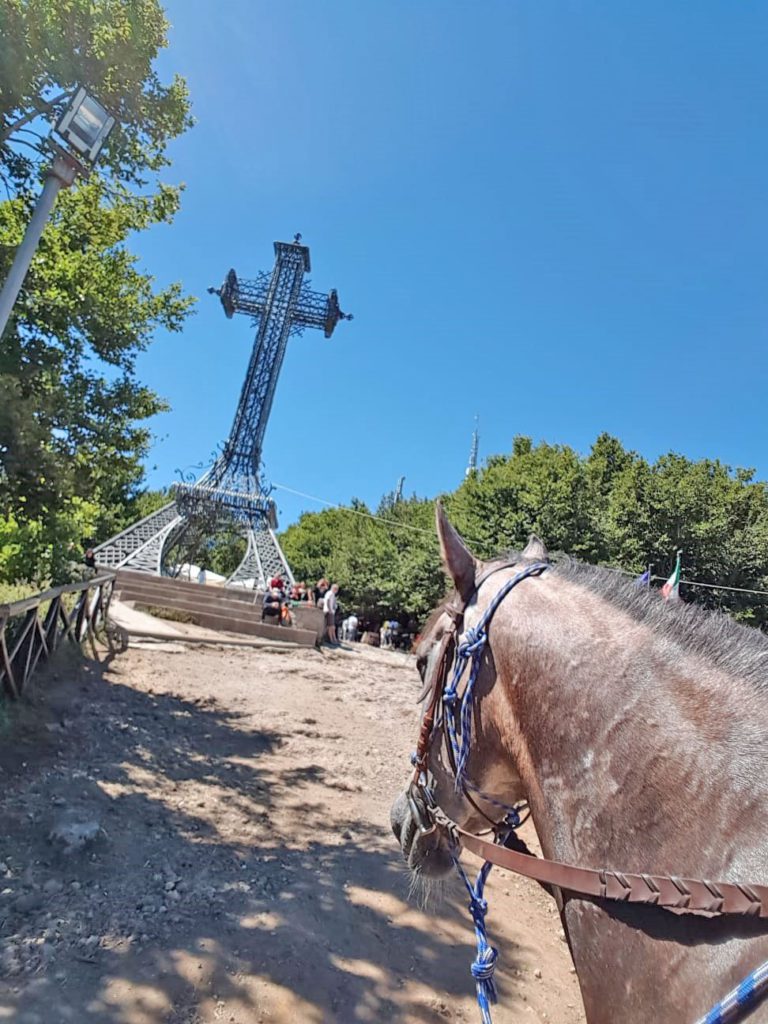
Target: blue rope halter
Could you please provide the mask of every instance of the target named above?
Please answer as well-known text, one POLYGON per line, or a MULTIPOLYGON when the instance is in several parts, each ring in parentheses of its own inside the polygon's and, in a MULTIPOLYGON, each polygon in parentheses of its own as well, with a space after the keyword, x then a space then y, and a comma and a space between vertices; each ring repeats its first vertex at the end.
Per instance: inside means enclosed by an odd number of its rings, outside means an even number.
POLYGON ((511 590, 528 577, 540 575, 550 567, 547 563, 533 563, 504 583, 484 612, 476 626, 467 629, 458 643, 452 677, 443 694, 443 702, 450 741, 456 762, 455 787, 458 793, 467 788, 476 789, 471 784, 467 784, 466 773, 470 750, 471 737, 472 703, 475 685, 488 639, 488 627, 499 606, 511 590), (467 665, 471 661, 470 674, 463 695, 459 700, 458 689, 467 665), (460 724, 460 739, 456 726, 456 711, 458 705, 460 724))
POLYGON ((702 1018, 695 1024, 723 1024, 736 1020, 768 987, 768 961, 765 961, 762 965, 745 977, 738 986, 731 991, 702 1018))
MULTIPOLYGON (((546 563, 535 563, 518 573, 501 587, 475 626, 467 629, 458 644, 450 684, 445 688, 442 699, 447 729, 456 764, 455 788, 457 792, 473 791, 485 801, 506 811, 503 829, 497 834, 496 841, 503 846, 521 823, 517 810, 485 794, 467 779, 466 774, 470 752, 473 693, 488 638, 488 626, 499 606, 512 589, 526 578, 540 575, 550 566, 546 563), (469 661, 471 664, 470 673, 463 695, 459 698, 458 689, 469 661), (457 708, 461 728, 457 732, 457 708)), ((493 864, 489 861, 484 862, 473 885, 459 860, 458 851, 453 850, 452 860, 470 898, 468 907, 473 919, 477 944, 477 955, 470 968, 476 983, 476 993, 482 1024, 492 1024, 490 1007, 497 1002, 497 994, 493 978, 499 951, 489 944, 485 922, 489 904, 484 897, 484 889, 493 864)), ((746 977, 702 1018, 695 1024, 731 1024, 768 989, 768 960, 746 977)))
MULTIPOLYGON (((472 976, 475 980, 478 1005, 480 1009, 482 1024, 492 1024, 490 1006, 497 1003, 497 994, 493 978, 499 950, 489 944, 486 930, 485 919, 489 906, 484 896, 484 887, 493 864, 486 860, 480 869, 473 885, 454 851, 452 857, 454 865, 468 892, 470 899, 468 907, 473 919, 477 944, 477 955, 470 968, 472 976)), ((509 829, 498 838, 502 846, 520 824, 520 817, 516 810, 512 808, 504 821, 509 829)))
MULTIPOLYGON (((504 829, 497 834, 496 841, 503 845, 521 822, 516 808, 506 805, 484 793, 466 778, 471 741, 472 705, 475 685, 488 639, 488 627, 496 611, 508 593, 524 579, 540 575, 550 566, 546 563, 536 563, 527 567, 503 584, 474 627, 467 629, 457 646, 451 681, 444 691, 442 700, 449 739, 456 763, 455 785, 457 792, 472 791, 489 803, 505 810, 504 829), (470 675, 460 700, 458 688, 470 662, 470 675), (457 730, 457 706, 460 723, 460 734, 457 730)), ((489 943, 485 923, 488 905, 484 895, 484 888, 493 864, 486 860, 480 869, 473 885, 459 860, 458 852, 453 850, 452 860, 470 897, 469 908, 473 920, 477 944, 477 955, 470 968, 475 981, 477 998, 482 1024, 492 1024, 490 1007, 498 1001, 493 979, 499 951, 489 943)))

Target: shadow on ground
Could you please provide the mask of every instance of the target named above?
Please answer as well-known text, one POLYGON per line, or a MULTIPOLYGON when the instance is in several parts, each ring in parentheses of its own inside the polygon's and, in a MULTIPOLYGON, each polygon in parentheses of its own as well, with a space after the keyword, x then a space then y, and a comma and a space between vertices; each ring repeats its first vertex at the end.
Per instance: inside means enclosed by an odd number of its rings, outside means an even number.
MULTIPOLYGON (((131 654, 106 665, 89 661, 73 667, 53 666, 27 706, 14 709, 0 754, 0 1018, 24 1024, 89 1021, 116 1024, 196 1024, 209 1021, 428 1022, 468 1019, 450 1006, 452 997, 470 992, 471 933, 459 891, 440 907, 440 928, 414 908, 407 909, 408 879, 385 822, 363 822, 343 804, 349 783, 324 766, 296 767, 278 756, 295 722, 286 721, 285 733, 254 727, 253 711, 227 709, 215 696, 196 699, 131 686, 131 654), (62 820, 98 821, 98 838, 71 853, 49 837, 62 820), (335 811, 330 813, 323 792, 335 789, 335 811)), ((505 972, 514 967, 513 951, 506 950, 505 972)))

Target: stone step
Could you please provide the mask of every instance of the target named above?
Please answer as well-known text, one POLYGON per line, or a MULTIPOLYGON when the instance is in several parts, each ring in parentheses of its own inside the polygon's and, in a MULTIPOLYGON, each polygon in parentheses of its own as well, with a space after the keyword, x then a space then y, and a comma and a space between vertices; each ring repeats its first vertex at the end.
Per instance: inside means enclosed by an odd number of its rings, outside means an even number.
MULTIPOLYGON (((268 640, 295 643, 301 646, 314 647, 319 640, 316 631, 292 627, 271 625, 255 617, 239 618, 211 610, 196 608, 192 610, 174 607, 168 610, 183 611, 195 625, 223 632, 254 636, 268 640)), ((120 591, 120 601, 130 601, 148 607, 159 607, 155 600, 147 601, 129 596, 120 591)))
MULTIPOLYGON (((248 608, 247 614, 255 613, 260 619, 263 595, 259 592, 240 588, 198 584, 166 577, 158 577, 148 573, 120 570, 117 575, 117 587, 127 594, 140 589, 142 601, 151 595, 154 599, 153 603, 161 605, 165 602, 174 602, 182 596, 207 610, 214 607, 240 616, 248 608)), ((298 627, 314 630, 320 638, 323 631, 323 615, 321 609, 307 603, 299 603, 292 608, 293 621, 298 627)), ((139 598, 126 597, 126 601, 139 598)))
MULTIPOLYGON (((261 598, 254 600, 253 593, 247 602, 231 598, 230 594, 219 589, 200 586, 185 589, 156 583, 150 578, 146 581, 134 578, 127 580, 119 575, 116 586, 125 601, 139 601, 146 604, 173 607, 187 611, 214 611, 240 618, 253 616, 261 620, 261 598)), ((323 629, 323 615, 321 609, 305 604, 299 604, 292 607, 291 611, 296 627, 313 630, 320 636, 323 629)))
POLYGON ((157 584, 151 581, 126 580, 119 576, 115 586, 124 594, 140 594, 143 599, 153 597, 158 604, 165 600, 173 602, 184 602, 188 605, 210 608, 215 607, 222 610, 230 610, 232 614, 248 616, 254 614, 260 616, 262 604, 261 596, 251 593, 247 602, 231 596, 225 591, 198 585, 195 589, 157 584))
POLYGON ((120 569, 117 575, 119 583, 133 583, 160 588, 174 593, 179 592, 198 593, 202 591, 224 596, 252 606, 255 598, 260 603, 261 592, 238 587, 213 584, 202 585, 197 582, 153 575, 153 574, 120 569))
POLYGON ((292 627, 261 623, 261 602, 252 591, 233 597, 232 588, 221 588, 156 577, 146 574, 120 571, 115 586, 120 600, 150 607, 159 607, 182 612, 197 625, 213 629, 262 637, 267 639, 293 642, 306 646, 313 646, 322 638, 323 616, 320 609, 312 607, 298 607, 292 610, 294 621, 292 627))

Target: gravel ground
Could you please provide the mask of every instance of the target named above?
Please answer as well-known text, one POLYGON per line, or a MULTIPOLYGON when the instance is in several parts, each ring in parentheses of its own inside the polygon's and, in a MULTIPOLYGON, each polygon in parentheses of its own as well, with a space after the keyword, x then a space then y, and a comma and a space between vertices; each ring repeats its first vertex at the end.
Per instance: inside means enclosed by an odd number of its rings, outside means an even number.
MULTIPOLYGON (((271 652, 167 643, 138 645, 105 662, 60 661, 37 680, 30 702, 13 707, 0 738, 0 1018, 25 1024, 88 1022, 119 1024, 184 1024, 282 1022, 477 1022, 470 970, 474 937, 461 888, 452 879, 426 910, 409 898, 409 880, 388 825, 388 809, 405 776, 417 722, 415 668, 400 654, 369 650, 271 652)), ((534 884, 494 869, 489 886, 489 931, 501 952, 495 1024, 524 1020, 576 1024, 584 1020, 578 988, 553 904, 534 884)))

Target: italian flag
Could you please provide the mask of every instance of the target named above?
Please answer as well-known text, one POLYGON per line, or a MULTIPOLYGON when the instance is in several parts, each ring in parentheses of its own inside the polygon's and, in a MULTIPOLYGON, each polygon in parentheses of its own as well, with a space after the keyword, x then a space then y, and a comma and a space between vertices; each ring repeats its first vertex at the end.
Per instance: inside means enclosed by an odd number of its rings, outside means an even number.
POLYGON ((670 600, 674 601, 679 600, 679 589, 681 569, 681 552, 678 551, 676 559, 676 565, 671 575, 662 588, 662 595, 665 600, 670 600))

